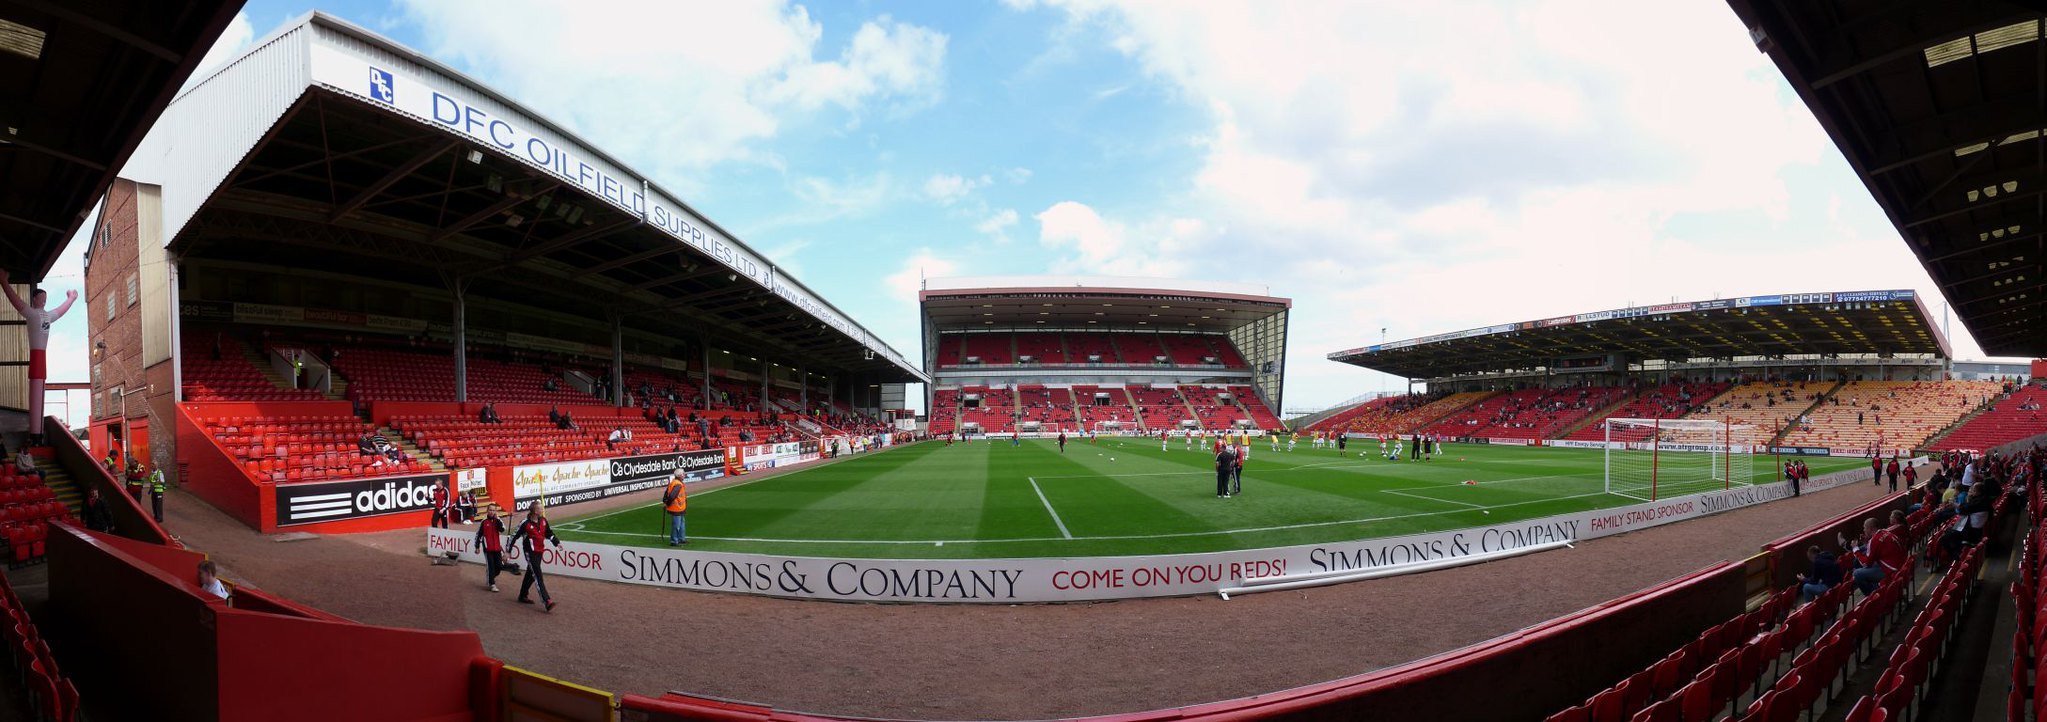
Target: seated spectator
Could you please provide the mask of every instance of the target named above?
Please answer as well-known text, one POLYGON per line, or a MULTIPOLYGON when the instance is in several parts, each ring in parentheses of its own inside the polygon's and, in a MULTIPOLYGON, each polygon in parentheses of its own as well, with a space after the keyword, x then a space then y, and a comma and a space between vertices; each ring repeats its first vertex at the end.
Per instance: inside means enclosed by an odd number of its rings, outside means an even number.
POLYGON ((199 562, 198 569, 198 585, 203 592, 223 600, 229 600, 230 592, 218 578, 217 573, 217 567, 214 561, 210 559, 206 559, 199 562))
POLYGON ((464 525, 474 524, 477 514, 477 506, 473 490, 463 492, 457 497, 456 512, 464 525))
POLYGON ((494 403, 485 403, 479 414, 479 422, 486 424, 500 424, 504 423, 501 417, 495 409, 494 403))
POLYGON ((543 389, 550 392, 558 390, 558 385, 555 379, 549 376, 544 382, 543 389))
POLYGON ((549 423, 554 424, 558 426, 562 418, 561 412, 559 412, 558 407, 551 407, 548 416, 549 423))
POLYGON ((14 461, 16 469, 19 474, 41 478, 44 474, 37 466, 35 458, 25 446, 17 452, 14 461))
POLYGON ((358 446, 360 455, 375 457, 382 456, 381 445, 388 442, 379 435, 373 432, 364 434, 359 440, 358 446))
POLYGON ((631 433, 622 427, 615 427, 613 431, 609 434, 606 440, 607 450, 616 450, 618 444, 631 441, 631 433))
POLYGON ((88 530, 103 532, 111 532, 113 528, 110 509, 103 498, 99 494, 98 489, 89 489, 82 510, 83 520, 88 530))
POLYGON ((578 430, 570 414, 564 413, 559 416, 556 425, 559 430, 578 430))

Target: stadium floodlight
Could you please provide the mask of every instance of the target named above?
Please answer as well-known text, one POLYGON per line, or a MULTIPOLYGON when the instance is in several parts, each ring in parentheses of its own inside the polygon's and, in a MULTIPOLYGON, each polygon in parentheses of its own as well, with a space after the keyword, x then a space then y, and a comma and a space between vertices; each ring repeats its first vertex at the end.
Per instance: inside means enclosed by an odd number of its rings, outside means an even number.
POLYGON ((1670 419, 1614 418, 1604 422, 1604 472, 1606 493, 1646 501, 1754 484, 1753 451, 1758 440, 1755 426, 1708 419, 1670 419))

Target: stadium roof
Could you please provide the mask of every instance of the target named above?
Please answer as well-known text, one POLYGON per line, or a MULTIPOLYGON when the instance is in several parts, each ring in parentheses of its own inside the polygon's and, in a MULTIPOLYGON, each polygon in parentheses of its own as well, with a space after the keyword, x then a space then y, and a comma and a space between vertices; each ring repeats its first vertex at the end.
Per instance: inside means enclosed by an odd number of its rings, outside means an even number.
POLYGON ((985 327, 1009 329, 1031 326, 1066 329, 1097 327, 1169 331, 1226 332, 1290 308, 1291 300, 1271 296, 1265 286, 1241 283, 1189 281, 1147 278, 1066 276, 990 276, 928 279, 918 297, 931 324, 940 331, 959 331, 985 327))
POLYGON ((241 0, 194 0, 186 3, 151 0, 0 0, 0 267, 26 280, 41 280, 147 131, 241 7, 241 0))
POLYGON ((436 288, 462 285, 468 295, 573 314, 604 330, 615 315, 627 327, 681 340, 701 338, 721 348, 811 370, 844 370, 886 381, 924 381, 925 375, 874 334, 654 182, 525 107, 430 58, 326 14, 314 13, 257 42, 252 50, 177 98, 121 176, 161 186, 164 235, 173 250, 186 258, 213 258, 303 270, 309 280, 328 275, 436 288))
POLYGON ((1697 359, 1860 354, 1949 356, 1948 345, 1913 290, 1890 290, 1773 295, 1634 307, 1498 325, 1335 352, 1327 358, 1407 378, 1436 378, 1503 371, 1550 368, 1561 359, 1619 354, 1631 361, 1656 360, 1679 362, 1697 359))
POLYGON ((2047 141, 2039 137, 2047 122, 2047 63, 2041 62, 2043 17, 2039 2, 1766 2, 1728 0, 1758 47, 1770 56, 1837 145, 1985 351, 1992 355, 2047 355, 2047 247, 2042 241, 2047 221, 2047 141))

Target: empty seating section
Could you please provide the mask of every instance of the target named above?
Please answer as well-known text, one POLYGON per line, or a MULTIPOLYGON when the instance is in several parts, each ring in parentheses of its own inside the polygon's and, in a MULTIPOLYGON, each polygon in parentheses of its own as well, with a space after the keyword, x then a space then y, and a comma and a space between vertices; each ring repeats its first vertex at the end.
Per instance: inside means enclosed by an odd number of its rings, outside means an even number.
POLYGON ((1194 409, 1197 421, 1206 429, 1220 429, 1237 427, 1239 421, 1249 421, 1249 416, 1244 410, 1233 405, 1224 404, 1220 397, 1224 393, 1228 392, 1224 389, 1183 385, 1177 388, 1181 394, 1194 409))
POLYGON ((66 505, 57 499, 53 490, 38 476, 19 474, 12 463, 0 464, 0 534, 5 534, 11 550, 9 561, 15 566, 39 560, 43 557, 43 545, 47 535, 47 521, 75 521, 66 505))
POLYGON ((973 423, 984 433, 1007 433, 1015 430, 1015 411, 1013 394, 1009 389, 982 387, 963 387, 961 391, 963 408, 961 416, 962 427, 973 423))
POLYGON ((203 404, 190 407, 195 422, 255 480, 285 483, 428 472, 432 468, 416 461, 393 462, 361 453, 359 443, 364 436, 375 433, 375 428, 350 414, 253 416, 237 415, 211 415, 203 404))
POLYGON ((963 363, 975 363, 986 365, 1015 363, 1012 351, 1012 335, 1004 333, 985 333, 964 335, 963 363))
POLYGON ((1181 422, 1193 419, 1187 405, 1176 389, 1145 386, 1129 386, 1128 390, 1140 410, 1140 420, 1146 429, 1177 429, 1183 427, 1181 422))
POLYGON ((1133 422, 1135 417, 1127 391, 1121 386, 1102 387, 1076 384, 1072 389, 1078 407, 1081 425, 1092 430, 1097 422, 1133 422))
POLYGON ((1644 389, 1639 395, 1601 419, 1567 435, 1566 439, 1594 441, 1608 439, 1633 442, 1647 440, 1653 432, 1653 428, 1636 428, 1616 429, 1609 438, 1602 422, 1608 418, 1676 419, 1702 407, 1729 388, 1728 383, 1688 383, 1678 382, 1644 389))
POLYGON ((1339 431, 1375 434, 1395 433, 1406 434, 1422 431, 1433 434, 1446 434, 1436 428, 1438 420, 1449 421, 1452 415, 1494 395, 1492 391, 1455 393, 1431 400, 1426 397, 1395 397, 1393 401, 1364 410, 1346 424, 1334 428, 1339 431))
POLYGON ((1735 443, 1766 444, 1819 397, 1835 386, 1827 382, 1753 381, 1734 386, 1681 418, 1689 420, 1712 420, 1749 428, 1732 430, 1729 434, 1735 443))
POLYGON ((1932 435, 2003 391, 1999 383, 1987 381, 1918 382, 1914 381, 1856 381, 1843 384, 1834 394, 1809 412, 1809 421, 1801 423, 1784 436, 1784 445, 1859 450, 1877 448, 1888 451, 1916 448, 1932 435))
POLYGON ((184 396, 189 401, 255 401, 324 400, 315 390, 281 388, 265 377, 244 353, 244 348, 239 341, 222 340, 219 359, 214 358, 213 338, 186 338, 181 349, 184 396))
POLYGON ((1283 428, 1282 422, 1262 400, 1253 388, 1248 386, 1231 386, 1227 388, 1232 394, 1237 404, 1241 406, 1256 426, 1266 430, 1277 430, 1283 428))
POLYGON ((1427 433, 1451 436, 1526 439, 1545 438, 1622 398, 1627 392, 1626 387, 1573 387, 1559 390, 1527 389, 1488 399, 1431 426, 1427 433))
MULTIPOLYGON (((378 348, 347 348, 333 360, 333 366, 348 383, 347 396, 352 401, 455 401, 454 361, 450 354, 378 348)), ((575 390, 559 376, 544 373, 539 366, 472 357, 466 361, 468 401, 501 403, 516 402, 566 404, 589 403, 594 399, 588 394, 575 390), (544 387, 551 377, 558 388, 550 391, 544 387)))
POLYGON ((946 434, 955 430, 958 426, 960 392, 956 389, 935 389, 933 393, 932 407, 928 412, 928 432, 934 436, 946 434))
MULTIPOLYGON (((0 638, 5 640, 17 679, 23 681, 27 689, 27 707, 35 720, 69 722, 83 718, 79 710, 80 694, 74 683, 60 671, 49 645, 9 582, 0 577, 0 609, 4 609, 7 618, 0 620, 0 638)), ((35 544, 39 548, 43 543, 39 537, 35 544)))
POLYGON ((1992 409, 1964 423, 1952 432, 1935 442, 1931 448, 1935 450, 1984 450, 2047 432, 2047 415, 2043 415, 2042 406, 2047 404, 2047 387, 2028 385, 2016 391, 2006 398, 1996 401, 1992 409))
POLYGON ((1166 365, 1210 368, 1246 368, 1249 364, 1227 336, 1216 334, 1184 334, 1080 332, 990 332, 945 335, 938 342, 937 364, 942 367, 1030 364, 1047 366, 1109 364, 1152 366, 1160 364, 1161 357, 1166 365))
POLYGON ((1024 421, 1038 421, 1043 431, 1051 431, 1055 429, 1068 431, 1075 430, 1077 422, 1073 408, 1071 390, 1064 388, 1050 388, 1034 385, 1021 385, 1017 391, 1017 400, 1020 419, 1024 421))
POLYGON ((1014 335, 1018 363, 1025 363, 1024 357, 1030 357, 1030 363, 1053 365, 1063 365, 1070 361, 1060 334, 1054 333, 1019 333, 1014 335))
POLYGON ((1327 416, 1299 430, 1316 434, 1325 431, 1347 429, 1352 421, 1368 416, 1381 416, 1393 413, 1389 407, 1399 404, 1416 405, 1427 403, 1427 399, 1417 396, 1384 396, 1353 404, 1327 416))
POLYGON ((1219 357, 1207 337, 1177 334, 1160 334, 1158 340, 1172 364, 1183 366, 1219 366, 1219 357), (1218 359, 1216 362, 1208 361, 1212 358, 1218 359))
POLYGON ((1071 333, 1065 335, 1069 363, 1077 364, 1100 363, 1114 364, 1123 362, 1118 355, 1110 335, 1103 333, 1071 333))

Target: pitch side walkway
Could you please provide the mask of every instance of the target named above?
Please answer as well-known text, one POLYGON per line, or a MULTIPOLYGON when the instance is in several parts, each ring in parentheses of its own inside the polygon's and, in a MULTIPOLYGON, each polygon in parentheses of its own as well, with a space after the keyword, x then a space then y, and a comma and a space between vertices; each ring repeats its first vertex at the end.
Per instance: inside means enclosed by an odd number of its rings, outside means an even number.
POLYGON ((1852 483, 1841 488, 1591 542, 1568 549, 1425 574, 1221 600, 1213 596, 1064 605, 876 605, 787 600, 663 589, 556 577, 549 584, 561 606, 551 615, 513 602, 518 578, 500 578, 501 595, 484 591, 480 566, 430 566, 419 532, 398 532, 275 542, 180 491, 167 500, 167 528, 221 563, 225 576, 370 624, 479 631, 488 652, 518 666, 618 693, 682 691, 772 704, 783 709, 898 718, 1033 718, 1138 711, 1270 692, 1381 668, 1483 640, 1601 602, 1723 559, 1745 559, 1763 543, 1874 498, 1878 487, 1852 483))

